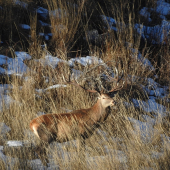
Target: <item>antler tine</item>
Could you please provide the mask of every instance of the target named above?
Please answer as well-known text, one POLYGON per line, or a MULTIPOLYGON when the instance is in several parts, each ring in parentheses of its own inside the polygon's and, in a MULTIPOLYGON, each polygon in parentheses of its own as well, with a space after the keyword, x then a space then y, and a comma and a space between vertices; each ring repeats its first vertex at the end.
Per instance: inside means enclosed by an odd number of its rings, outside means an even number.
POLYGON ((74 78, 74 82, 73 80, 72 82, 69 75, 69 81, 65 80, 64 76, 63 75, 63 79, 66 83, 75 85, 76 86, 81 88, 86 91, 94 93, 98 92, 96 93, 100 93, 100 92, 96 90, 92 90, 86 89, 82 86, 78 84, 75 80, 74 78))
POLYGON ((122 85, 117 86, 109 91, 109 93, 114 91, 118 91, 123 88, 123 86, 125 83, 125 81, 123 81, 122 85))
POLYGON ((122 69, 122 73, 121 77, 119 77, 119 73, 116 67, 115 68, 115 69, 117 73, 117 74, 116 78, 114 78, 108 75, 108 72, 107 74, 108 78, 113 81, 117 80, 116 81, 116 83, 119 83, 121 79, 122 79, 124 74, 123 70, 122 69))
POLYGON ((122 80, 124 73, 122 69, 122 74, 120 78, 119 77, 119 73, 117 68, 115 66, 115 69, 117 73, 117 78, 114 78, 108 75, 109 78, 114 81, 116 80, 116 87, 115 87, 109 91, 109 93, 114 91, 118 91, 118 90, 122 89, 125 82, 124 80, 123 83, 120 85, 117 84, 122 80))
MULTIPOLYGON (((115 67, 115 69, 117 73, 117 79, 116 77, 117 83, 122 79, 122 78, 124 74, 123 70, 122 69, 122 74, 120 78, 119 77, 119 73, 117 67, 115 67)), ((112 77, 111 77, 109 78, 116 79, 112 77)))
POLYGON ((119 73, 117 67, 115 67, 115 69, 117 73, 117 83, 119 80, 119 73))

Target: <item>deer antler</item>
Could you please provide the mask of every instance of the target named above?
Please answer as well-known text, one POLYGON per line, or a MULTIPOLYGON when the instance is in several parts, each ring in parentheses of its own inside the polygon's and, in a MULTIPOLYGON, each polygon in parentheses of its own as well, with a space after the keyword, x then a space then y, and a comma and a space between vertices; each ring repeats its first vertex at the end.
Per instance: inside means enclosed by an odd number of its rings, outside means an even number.
POLYGON ((63 77, 64 81, 69 84, 72 84, 83 89, 83 90, 94 93, 99 93, 99 94, 101 93, 97 90, 92 90, 86 89, 82 86, 78 84, 74 79, 74 81, 70 81, 70 75, 69 77, 69 81, 65 80, 64 75, 63 77))
MULTIPOLYGON (((116 83, 116 87, 112 88, 108 93, 120 90, 121 89, 122 89, 125 82, 124 80, 123 82, 120 86, 119 83, 122 79, 124 74, 122 70, 122 74, 119 78, 119 74, 117 68, 115 67, 116 72, 117 74, 116 78, 114 78, 108 75, 108 72, 107 74, 108 78, 112 81, 115 81, 116 83)), ((63 75, 63 79, 66 83, 75 85, 75 86, 79 87, 84 90, 90 92, 95 93, 99 93, 99 94, 103 93, 103 91, 99 91, 96 89, 94 90, 86 89, 75 81, 76 80, 71 81, 70 79, 70 75, 69 77, 69 81, 65 80, 64 76, 63 75)))
POLYGON ((117 69, 115 66, 115 69, 117 73, 117 78, 114 78, 110 76, 107 74, 107 76, 108 76, 110 80, 115 81, 116 81, 116 87, 112 88, 109 92, 109 93, 114 91, 118 91, 118 90, 122 89, 125 82, 124 80, 123 82, 120 86, 119 83, 122 79, 124 75, 123 69, 122 72, 122 74, 119 79, 119 74, 117 69))

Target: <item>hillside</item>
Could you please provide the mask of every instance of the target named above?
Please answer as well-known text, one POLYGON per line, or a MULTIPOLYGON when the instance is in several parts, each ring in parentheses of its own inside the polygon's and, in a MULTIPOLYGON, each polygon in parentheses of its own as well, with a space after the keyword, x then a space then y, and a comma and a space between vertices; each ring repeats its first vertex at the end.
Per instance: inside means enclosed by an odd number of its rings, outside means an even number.
POLYGON ((23 0, 0 0, 0 128, 0 169, 80 169, 80 165, 85 169, 165 169, 170 169, 170 138, 169 125, 170 117, 169 107, 170 99, 170 53, 169 49, 170 11, 170 2, 165 0, 156 0, 133 1, 128 0, 120 1, 107 0, 103 1, 92 0, 81 1, 71 0, 63 1, 45 0, 41 1, 23 0), (81 160, 79 156, 77 139, 62 143, 53 142, 48 149, 48 157, 50 161, 47 167, 43 165, 39 157, 32 151, 39 141, 29 129, 29 124, 32 119, 38 116, 49 113, 65 113, 78 109, 91 107, 97 101, 97 95, 86 92, 76 86, 68 84, 65 80, 75 81, 87 89, 97 89, 106 93, 117 85, 109 79, 117 76, 117 69, 120 76, 123 72, 122 80, 124 81, 123 88, 113 97, 117 105, 107 110, 110 114, 106 121, 94 133, 86 142, 85 149, 86 160, 81 160))

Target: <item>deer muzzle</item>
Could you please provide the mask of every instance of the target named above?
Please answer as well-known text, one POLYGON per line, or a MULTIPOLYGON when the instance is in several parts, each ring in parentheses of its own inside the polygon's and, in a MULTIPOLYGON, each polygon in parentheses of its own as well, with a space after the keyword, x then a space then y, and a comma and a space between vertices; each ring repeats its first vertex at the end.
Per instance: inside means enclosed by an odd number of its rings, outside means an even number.
POLYGON ((116 106, 116 102, 113 100, 111 104, 111 106, 116 106))

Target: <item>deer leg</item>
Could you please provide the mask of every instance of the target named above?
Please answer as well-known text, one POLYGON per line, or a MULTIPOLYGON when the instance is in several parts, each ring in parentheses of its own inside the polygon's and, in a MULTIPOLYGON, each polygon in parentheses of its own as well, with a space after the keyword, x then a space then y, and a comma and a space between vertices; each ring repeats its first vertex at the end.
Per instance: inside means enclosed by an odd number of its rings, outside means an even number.
POLYGON ((35 151, 42 162, 42 163, 44 166, 48 166, 49 161, 47 155, 48 144, 42 141, 40 141, 40 144, 33 150, 35 151))
POLYGON ((37 132, 39 136, 40 139, 45 142, 50 144, 52 142, 56 139, 56 137, 53 132, 53 129, 48 128, 44 125, 43 124, 39 126, 37 130, 37 132))
POLYGON ((55 135, 53 135, 49 129, 47 129, 43 124, 39 126, 37 130, 37 132, 41 141, 40 142, 39 147, 38 145, 35 149, 36 154, 37 153, 43 164, 43 165, 47 166, 47 162, 48 164, 49 162, 47 154, 47 150, 50 143, 55 140, 55 135))

